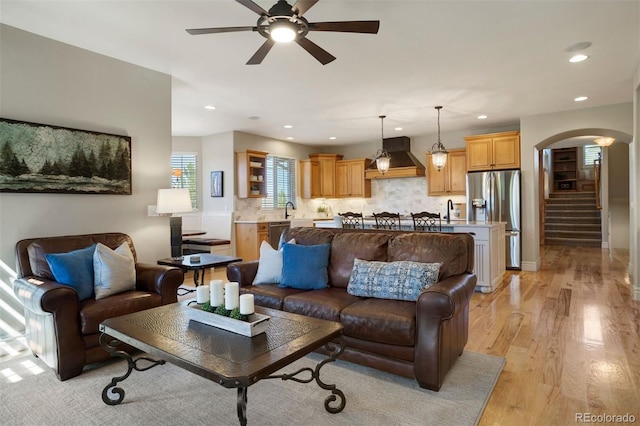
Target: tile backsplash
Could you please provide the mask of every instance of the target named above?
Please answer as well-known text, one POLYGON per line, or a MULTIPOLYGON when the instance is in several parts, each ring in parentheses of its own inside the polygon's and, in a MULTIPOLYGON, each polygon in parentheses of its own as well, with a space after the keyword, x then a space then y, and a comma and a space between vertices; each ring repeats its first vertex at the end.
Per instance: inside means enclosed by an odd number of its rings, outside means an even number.
MULTIPOLYGON (((466 196, 436 197, 428 197, 427 192, 427 182, 425 177, 381 179, 372 180, 371 190, 372 198, 351 198, 297 199, 296 210, 289 212, 294 214, 296 218, 314 218, 323 217, 315 211, 319 205, 324 204, 329 208, 328 216, 330 217, 346 211, 361 212, 369 217, 372 213, 385 211, 407 215, 412 212, 428 211, 445 215, 447 210, 446 202, 450 198, 455 203, 466 203, 466 196)), ((274 210, 261 210, 261 199, 244 199, 236 198, 235 203, 236 219, 251 220, 284 220, 284 209, 274 210)))

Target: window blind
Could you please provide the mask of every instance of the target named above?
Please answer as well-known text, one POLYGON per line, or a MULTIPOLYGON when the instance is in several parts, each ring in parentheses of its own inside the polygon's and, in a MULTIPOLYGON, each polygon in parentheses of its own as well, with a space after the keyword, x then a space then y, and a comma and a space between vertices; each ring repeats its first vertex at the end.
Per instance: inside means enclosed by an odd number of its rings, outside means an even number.
POLYGON ((598 159, 600 155, 601 151, 601 147, 598 145, 585 145, 583 148, 583 166, 593 167, 594 161, 598 159))
POLYGON ((267 195, 262 200, 262 209, 267 210, 271 210, 281 208, 285 208, 286 203, 290 201, 295 204, 296 202, 296 181, 295 174, 296 160, 291 158, 281 157, 273 155, 267 155, 266 164, 266 191, 267 195))
POLYGON ((171 177, 171 188, 176 189, 188 189, 190 194, 192 208, 197 209, 197 154, 172 154, 171 161, 171 166, 172 170, 171 177))

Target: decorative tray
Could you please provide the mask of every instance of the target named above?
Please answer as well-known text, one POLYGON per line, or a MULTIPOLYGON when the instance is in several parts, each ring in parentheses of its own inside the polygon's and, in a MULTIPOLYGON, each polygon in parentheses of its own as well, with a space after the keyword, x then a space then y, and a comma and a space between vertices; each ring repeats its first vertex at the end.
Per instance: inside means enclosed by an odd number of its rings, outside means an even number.
POLYGON ((219 328, 245 336, 252 337, 265 332, 268 326, 269 316, 255 313, 250 316, 250 321, 244 321, 231 318, 202 310, 200 305, 193 304, 186 307, 191 320, 219 328))

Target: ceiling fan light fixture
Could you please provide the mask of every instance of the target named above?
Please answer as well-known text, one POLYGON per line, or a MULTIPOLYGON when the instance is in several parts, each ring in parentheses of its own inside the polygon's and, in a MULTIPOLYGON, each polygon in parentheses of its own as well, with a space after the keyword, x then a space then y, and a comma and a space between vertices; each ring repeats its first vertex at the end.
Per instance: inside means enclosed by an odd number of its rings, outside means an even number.
POLYGON ((447 157, 448 153, 445 148, 441 141, 440 132, 440 111, 442 108, 442 106, 437 106, 433 108, 435 108, 438 113, 437 123, 438 127, 438 132, 437 141, 432 147, 430 152, 432 159, 432 163, 435 168, 439 171, 446 165, 447 157))
POLYGON ((594 138, 594 142, 600 146, 603 147, 607 147, 611 145, 612 145, 615 140, 614 138, 610 137, 600 137, 595 139, 594 138))
POLYGON ((298 28, 296 24, 287 20, 282 20, 272 23, 269 27, 269 33, 270 37, 274 42, 283 43, 288 43, 296 39, 298 32, 297 30, 298 28))

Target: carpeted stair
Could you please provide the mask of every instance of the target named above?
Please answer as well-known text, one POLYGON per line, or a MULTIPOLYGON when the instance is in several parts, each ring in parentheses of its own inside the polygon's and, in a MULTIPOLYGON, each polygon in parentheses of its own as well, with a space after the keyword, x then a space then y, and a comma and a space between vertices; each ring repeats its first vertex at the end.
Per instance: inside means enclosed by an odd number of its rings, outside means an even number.
POLYGON ((601 221, 601 212, 596 207, 595 192, 557 192, 551 194, 545 205, 545 236, 544 240, 546 245, 554 245, 588 247, 601 247, 602 242, 601 221))

